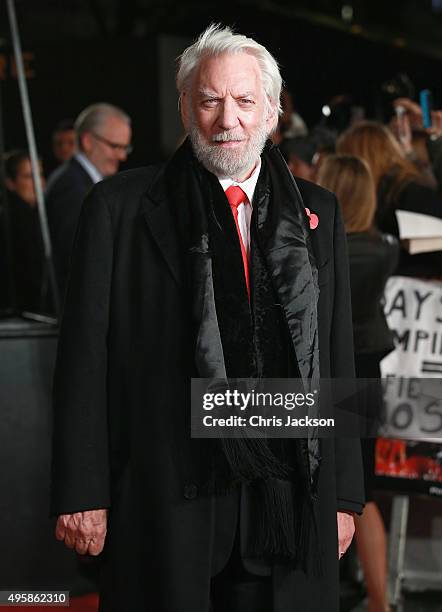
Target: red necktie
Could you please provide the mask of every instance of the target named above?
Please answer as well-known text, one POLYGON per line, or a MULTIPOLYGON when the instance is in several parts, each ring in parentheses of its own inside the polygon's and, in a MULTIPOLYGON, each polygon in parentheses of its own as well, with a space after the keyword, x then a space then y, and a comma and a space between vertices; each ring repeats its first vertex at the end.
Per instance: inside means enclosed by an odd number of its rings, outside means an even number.
POLYGON ((233 214, 236 226, 241 249, 246 283, 248 295, 250 300, 249 272, 247 251, 243 241, 238 221, 238 206, 242 203, 247 204, 248 202, 247 196, 243 190, 238 186, 231 185, 225 192, 233 214))

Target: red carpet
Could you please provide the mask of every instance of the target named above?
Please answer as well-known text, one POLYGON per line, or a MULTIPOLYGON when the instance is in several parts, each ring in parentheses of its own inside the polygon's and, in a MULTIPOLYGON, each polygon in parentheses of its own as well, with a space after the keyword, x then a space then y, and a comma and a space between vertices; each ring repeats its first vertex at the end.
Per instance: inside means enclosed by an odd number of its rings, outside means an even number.
MULTIPOLYGON (((42 611, 47 610, 48 612, 57 610, 61 611, 78 612, 97 612, 98 608, 98 594, 91 594, 84 596, 71 598, 69 607, 63 607, 57 606, 47 607, 39 606, 34 608, 42 611)), ((21 606, 17 607, 14 607, 14 611, 29 612, 30 608, 29 606, 21 606)))

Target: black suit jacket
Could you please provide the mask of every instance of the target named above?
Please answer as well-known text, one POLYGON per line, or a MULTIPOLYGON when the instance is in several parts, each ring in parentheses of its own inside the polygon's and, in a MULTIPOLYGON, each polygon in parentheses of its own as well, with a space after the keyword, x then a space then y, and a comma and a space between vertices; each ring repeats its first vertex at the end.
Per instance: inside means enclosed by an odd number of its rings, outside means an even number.
POLYGON ((393 336, 388 327, 383 309, 385 287, 389 277, 395 272, 399 257, 399 241, 391 235, 374 232, 358 232, 347 235, 349 255, 354 341, 355 354, 375 353, 379 355, 389 353, 394 347, 393 336))
MULTIPOLYGON (((75 247, 60 334, 54 389, 54 436, 52 512, 58 514, 105 507, 110 508, 109 529, 104 553, 104 581, 101 594, 101 610, 144 612, 154 602, 156 612, 207 612, 211 576, 220 570, 220 560, 229 556, 237 521, 237 497, 227 496, 218 498, 201 495, 191 479, 192 442, 185 426, 186 380, 193 371, 191 321, 183 289, 183 263, 164 180, 164 166, 124 172, 97 185, 90 193, 83 208, 75 247)), ((359 440, 323 440, 317 505, 323 574, 319 577, 276 567, 274 572, 279 584, 275 612, 291 609, 335 612, 338 608, 338 567, 336 509, 361 510, 363 499, 359 440)), ((321 376, 349 377, 353 374, 353 352, 346 241, 338 206, 332 194, 310 183, 298 181, 305 205, 319 216, 319 227, 310 234, 319 270, 319 335, 321 376)))
POLYGON ((76 230, 81 210, 85 197, 93 185, 93 181, 83 166, 73 157, 71 160, 56 170, 49 179, 46 194, 46 205, 53 250, 54 263, 59 287, 60 295, 64 295, 68 275, 70 258, 76 230))
MULTIPOLYGON (((399 237, 399 228, 396 216, 396 210, 404 210, 442 218, 442 199, 439 193, 427 185, 414 181, 405 184, 393 200, 388 200, 387 195, 392 186, 392 177, 387 174, 382 179, 379 186, 377 197, 377 207, 375 219, 376 224, 380 231, 399 237)), ((441 277, 442 263, 442 252, 438 251, 411 255, 405 249, 401 248, 398 266, 395 272, 399 275, 422 277, 428 278, 441 277)))

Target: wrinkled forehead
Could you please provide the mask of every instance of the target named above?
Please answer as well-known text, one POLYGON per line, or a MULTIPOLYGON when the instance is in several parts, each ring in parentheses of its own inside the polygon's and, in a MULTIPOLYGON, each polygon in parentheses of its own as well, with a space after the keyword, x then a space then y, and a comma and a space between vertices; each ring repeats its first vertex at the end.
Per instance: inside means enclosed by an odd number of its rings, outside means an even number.
POLYGON ((236 95, 262 95, 263 89, 261 69, 257 60, 254 56, 245 52, 239 52, 237 53, 226 53, 219 55, 202 58, 195 72, 192 85, 192 89, 195 94, 204 94, 220 96, 225 95, 228 93, 236 95))

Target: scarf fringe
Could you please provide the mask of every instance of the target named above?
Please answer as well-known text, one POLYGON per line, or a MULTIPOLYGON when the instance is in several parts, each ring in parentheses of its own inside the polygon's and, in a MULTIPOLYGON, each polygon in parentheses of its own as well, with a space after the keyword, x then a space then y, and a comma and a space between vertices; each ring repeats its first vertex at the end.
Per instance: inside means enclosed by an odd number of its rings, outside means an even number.
POLYGON ((266 481, 273 478, 286 479, 288 478, 292 470, 289 466, 281 462, 272 452, 265 439, 253 438, 245 438, 222 439, 222 444, 224 455, 228 463, 232 473, 242 482, 249 483, 259 478, 266 481))
POLYGON ((288 564, 294 569, 300 569, 309 574, 320 577, 322 570, 316 503, 306 495, 295 495, 293 484, 284 480, 272 479, 265 482, 259 481, 253 484, 254 498, 253 511, 250 512, 250 525, 246 556, 268 559, 272 562, 288 564))
POLYGON ((295 543, 295 516, 291 484, 287 481, 272 479, 265 482, 258 482, 254 485, 258 502, 252 516, 254 524, 250 531, 251 535, 250 550, 251 554, 256 557, 263 556, 267 558, 288 560, 293 561, 297 556, 297 547, 295 543))

